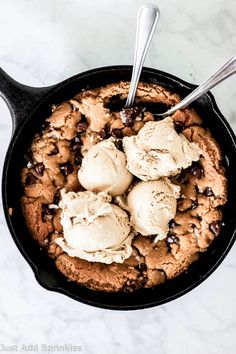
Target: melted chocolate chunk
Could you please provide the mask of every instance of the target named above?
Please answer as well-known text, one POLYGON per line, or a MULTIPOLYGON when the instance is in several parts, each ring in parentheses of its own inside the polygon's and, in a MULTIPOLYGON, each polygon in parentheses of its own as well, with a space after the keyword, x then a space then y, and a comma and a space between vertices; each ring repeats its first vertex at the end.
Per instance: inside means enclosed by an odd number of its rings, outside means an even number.
POLYGON ((56 194, 54 197, 53 204, 58 205, 60 200, 61 199, 60 194, 56 194))
POLYGON ((55 210, 53 209, 49 209, 49 208, 47 204, 43 204, 42 207, 42 219, 44 222, 50 218, 54 217, 53 216, 54 213, 55 215, 55 210))
POLYGON ((209 187, 207 187, 203 193, 205 196, 214 196, 214 194, 211 188, 209 187))
POLYGON ((176 225, 175 221, 173 219, 171 220, 170 220, 169 224, 169 228, 174 228, 176 225))
POLYGON ((134 268, 141 272, 143 272, 147 270, 147 267, 145 263, 141 263, 139 264, 134 268))
POLYGON ((182 132, 184 129, 184 124, 180 122, 176 122, 174 126, 176 131, 178 134, 182 132))
POLYGON ((118 139, 122 139, 123 135, 122 130, 118 129, 114 129, 111 131, 111 135, 116 138, 118 139))
POLYGON ((59 150, 57 146, 55 144, 54 147, 51 151, 49 155, 52 156, 50 155, 55 155, 59 153, 59 150))
POLYGON ((174 244, 172 243, 179 244, 179 239, 176 235, 172 233, 173 234, 169 234, 166 240, 167 243, 170 244, 174 244))
POLYGON ((201 179, 202 175, 203 177, 204 172, 200 164, 198 163, 192 163, 194 164, 190 167, 190 171, 193 176, 198 179, 201 179))
POLYGON ((127 293, 132 292, 139 289, 140 288, 144 287, 145 283, 146 283, 147 279, 143 277, 140 277, 139 280, 139 282, 133 282, 128 280, 124 286, 122 290, 127 293))
POLYGON ((82 144, 79 138, 77 136, 75 139, 71 141, 71 150, 75 153, 74 162, 76 165, 80 165, 82 160, 81 150, 82 144))
POLYGON ((79 154, 81 150, 82 145, 81 142, 77 142, 72 144, 72 148, 71 148, 73 152, 76 152, 74 153, 79 154))
POLYGON ((42 163, 37 163, 37 164, 33 166, 33 168, 35 171, 39 176, 43 176, 45 168, 44 164, 42 163))
POLYGON ((210 231, 214 233, 215 236, 218 236, 220 232, 220 222, 218 221, 213 221, 209 226, 210 231))
POLYGON ((81 157, 83 156, 79 154, 75 156, 74 163, 77 165, 81 165, 83 157, 81 157))
POLYGON ((137 117, 141 114, 142 110, 141 108, 137 107, 133 107, 129 108, 123 108, 121 112, 120 113, 121 119, 123 123, 127 126, 132 126, 136 118, 137 117))
POLYGON ((67 163, 60 165, 60 169, 63 175, 64 174, 66 176, 67 176, 72 173, 74 169, 72 164, 68 162, 67 163))
POLYGON ((102 139, 106 138, 107 133, 105 129, 103 129, 98 133, 100 138, 102 139))
POLYGON ((83 122, 81 121, 76 125, 77 131, 78 132, 84 132, 86 131, 88 127, 88 123, 87 122, 83 122))
POLYGON ((52 214, 53 209, 49 209, 48 204, 43 204, 42 207, 42 212, 43 216, 49 215, 53 215, 52 214))
POLYGON ((70 144, 71 144, 71 150, 76 153, 80 153, 80 152, 82 145, 82 144, 79 137, 78 136, 76 137, 72 140, 70 144))
POLYGON ((192 201, 191 210, 196 209, 197 208, 198 204, 196 201, 192 201))
POLYGON ((37 179, 32 173, 28 173, 26 177, 26 180, 25 181, 26 185, 31 185, 36 183, 37 179))
POLYGON ((114 142, 114 143, 117 149, 121 151, 123 151, 122 140, 120 139, 115 141, 114 142))
POLYGON ((183 173, 180 173, 176 175, 175 178, 176 181, 181 181, 181 180, 183 177, 183 173))

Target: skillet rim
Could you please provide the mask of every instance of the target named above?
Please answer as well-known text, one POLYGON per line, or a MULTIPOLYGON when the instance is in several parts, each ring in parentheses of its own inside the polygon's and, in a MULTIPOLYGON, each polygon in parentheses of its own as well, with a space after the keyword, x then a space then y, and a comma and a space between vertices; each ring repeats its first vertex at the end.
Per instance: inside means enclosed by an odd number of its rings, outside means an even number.
MULTIPOLYGON (((132 310, 148 308, 169 302, 187 293, 205 280, 217 268, 226 256, 236 240, 236 232, 235 227, 231 237, 224 251, 218 259, 204 275, 187 287, 164 299, 145 303, 141 303, 137 305, 117 305, 86 300, 77 294, 73 294, 68 290, 59 286, 49 286, 41 279, 39 267, 35 264, 22 246, 17 236, 17 234, 8 211, 9 206, 7 192, 7 179, 8 171, 14 146, 19 136, 27 123, 31 118, 45 103, 50 97, 66 87, 66 86, 74 83, 77 81, 97 73, 108 72, 117 72, 124 70, 131 72, 132 66, 128 65, 116 65, 112 66, 108 66, 92 69, 73 76, 53 86, 46 97, 35 107, 22 125, 15 130, 9 144, 4 163, 2 181, 2 191, 3 207, 5 216, 10 233, 17 247, 33 271, 36 279, 41 286, 48 290, 54 291, 63 294, 83 303, 97 307, 106 309, 125 310, 132 310)), ((192 84, 166 72, 155 69, 144 67, 143 69, 143 73, 160 77, 162 77, 166 80, 170 80, 174 84, 179 85, 186 89, 191 90, 197 87, 197 85, 192 84)), ((211 104, 211 109, 225 127, 227 133, 234 144, 234 148, 236 152, 236 138, 232 129, 220 111, 212 94, 210 92, 204 95, 211 104)))

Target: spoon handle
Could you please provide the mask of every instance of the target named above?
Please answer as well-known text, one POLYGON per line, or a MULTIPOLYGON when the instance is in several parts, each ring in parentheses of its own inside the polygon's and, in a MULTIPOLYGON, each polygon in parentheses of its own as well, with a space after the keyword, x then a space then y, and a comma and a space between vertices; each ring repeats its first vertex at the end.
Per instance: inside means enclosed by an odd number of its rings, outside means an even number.
POLYGON ((129 93, 126 102, 125 107, 129 107, 133 104, 143 64, 150 44, 158 21, 160 14, 159 8, 155 5, 149 4, 141 6, 139 11, 137 23, 137 28, 135 49, 134 62, 129 93))
POLYGON ((216 86, 216 85, 235 73, 236 71, 236 55, 230 59, 222 66, 218 69, 216 73, 214 74, 200 85, 192 92, 180 102, 177 104, 172 108, 166 112, 162 114, 160 114, 160 116, 165 117, 169 115, 172 115, 176 110, 184 108, 201 96, 207 92, 212 88, 216 86))

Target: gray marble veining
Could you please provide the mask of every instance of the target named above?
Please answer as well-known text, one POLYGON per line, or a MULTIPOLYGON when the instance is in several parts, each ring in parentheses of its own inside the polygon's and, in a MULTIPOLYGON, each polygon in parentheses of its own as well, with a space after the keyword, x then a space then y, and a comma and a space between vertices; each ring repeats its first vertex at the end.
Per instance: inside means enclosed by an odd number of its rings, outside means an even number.
MULTIPOLYGON (((1 250, 0 265, 0 344, 11 345, 34 344, 60 345, 65 344, 80 345, 83 353, 94 354, 147 353, 174 354, 187 353, 196 354, 200 352, 206 354, 234 354, 236 350, 236 317, 235 296, 236 248, 234 247, 222 264, 203 284, 180 299, 157 308, 127 313, 102 310, 83 305, 61 295, 46 291, 38 285, 30 269, 16 248, 8 232, 1 208, 0 215, 0 246, 1 250)), ((32 86, 47 86, 82 71, 99 66, 118 64, 131 64, 132 60, 137 8, 144 0, 96 0, 56 0, 47 1, 27 0, 0 0, 0 66, 17 80, 32 86)), ((212 73, 236 51, 236 2, 232 0, 168 0, 154 1, 161 8, 161 19, 146 61, 146 66, 157 68, 171 73, 193 83, 200 83, 212 73)), ((219 107, 236 131, 236 113, 235 109, 236 93, 235 77, 232 77, 213 90, 219 107)), ((11 133, 11 122, 10 115, 3 101, 0 101, 0 171, 11 133)))

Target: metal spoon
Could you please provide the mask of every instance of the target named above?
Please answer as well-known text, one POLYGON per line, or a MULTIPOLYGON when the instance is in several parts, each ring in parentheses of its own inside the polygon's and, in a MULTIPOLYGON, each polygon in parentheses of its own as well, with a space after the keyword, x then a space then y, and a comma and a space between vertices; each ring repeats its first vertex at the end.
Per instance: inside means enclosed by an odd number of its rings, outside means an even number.
POLYGON ((143 64, 154 33, 156 26, 160 16, 159 8, 156 5, 148 4, 140 7, 138 15, 137 26, 136 40, 135 49, 134 62, 129 93, 127 99, 125 106, 126 108, 132 106, 134 101, 139 80, 143 64))
POLYGON ((218 69, 216 73, 214 74, 200 85, 192 92, 181 101, 173 107, 167 111, 163 113, 157 114, 155 114, 155 116, 164 117, 172 115, 174 112, 187 106, 195 100, 207 92, 221 82, 236 72, 236 55, 230 59, 222 66, 218 69))

